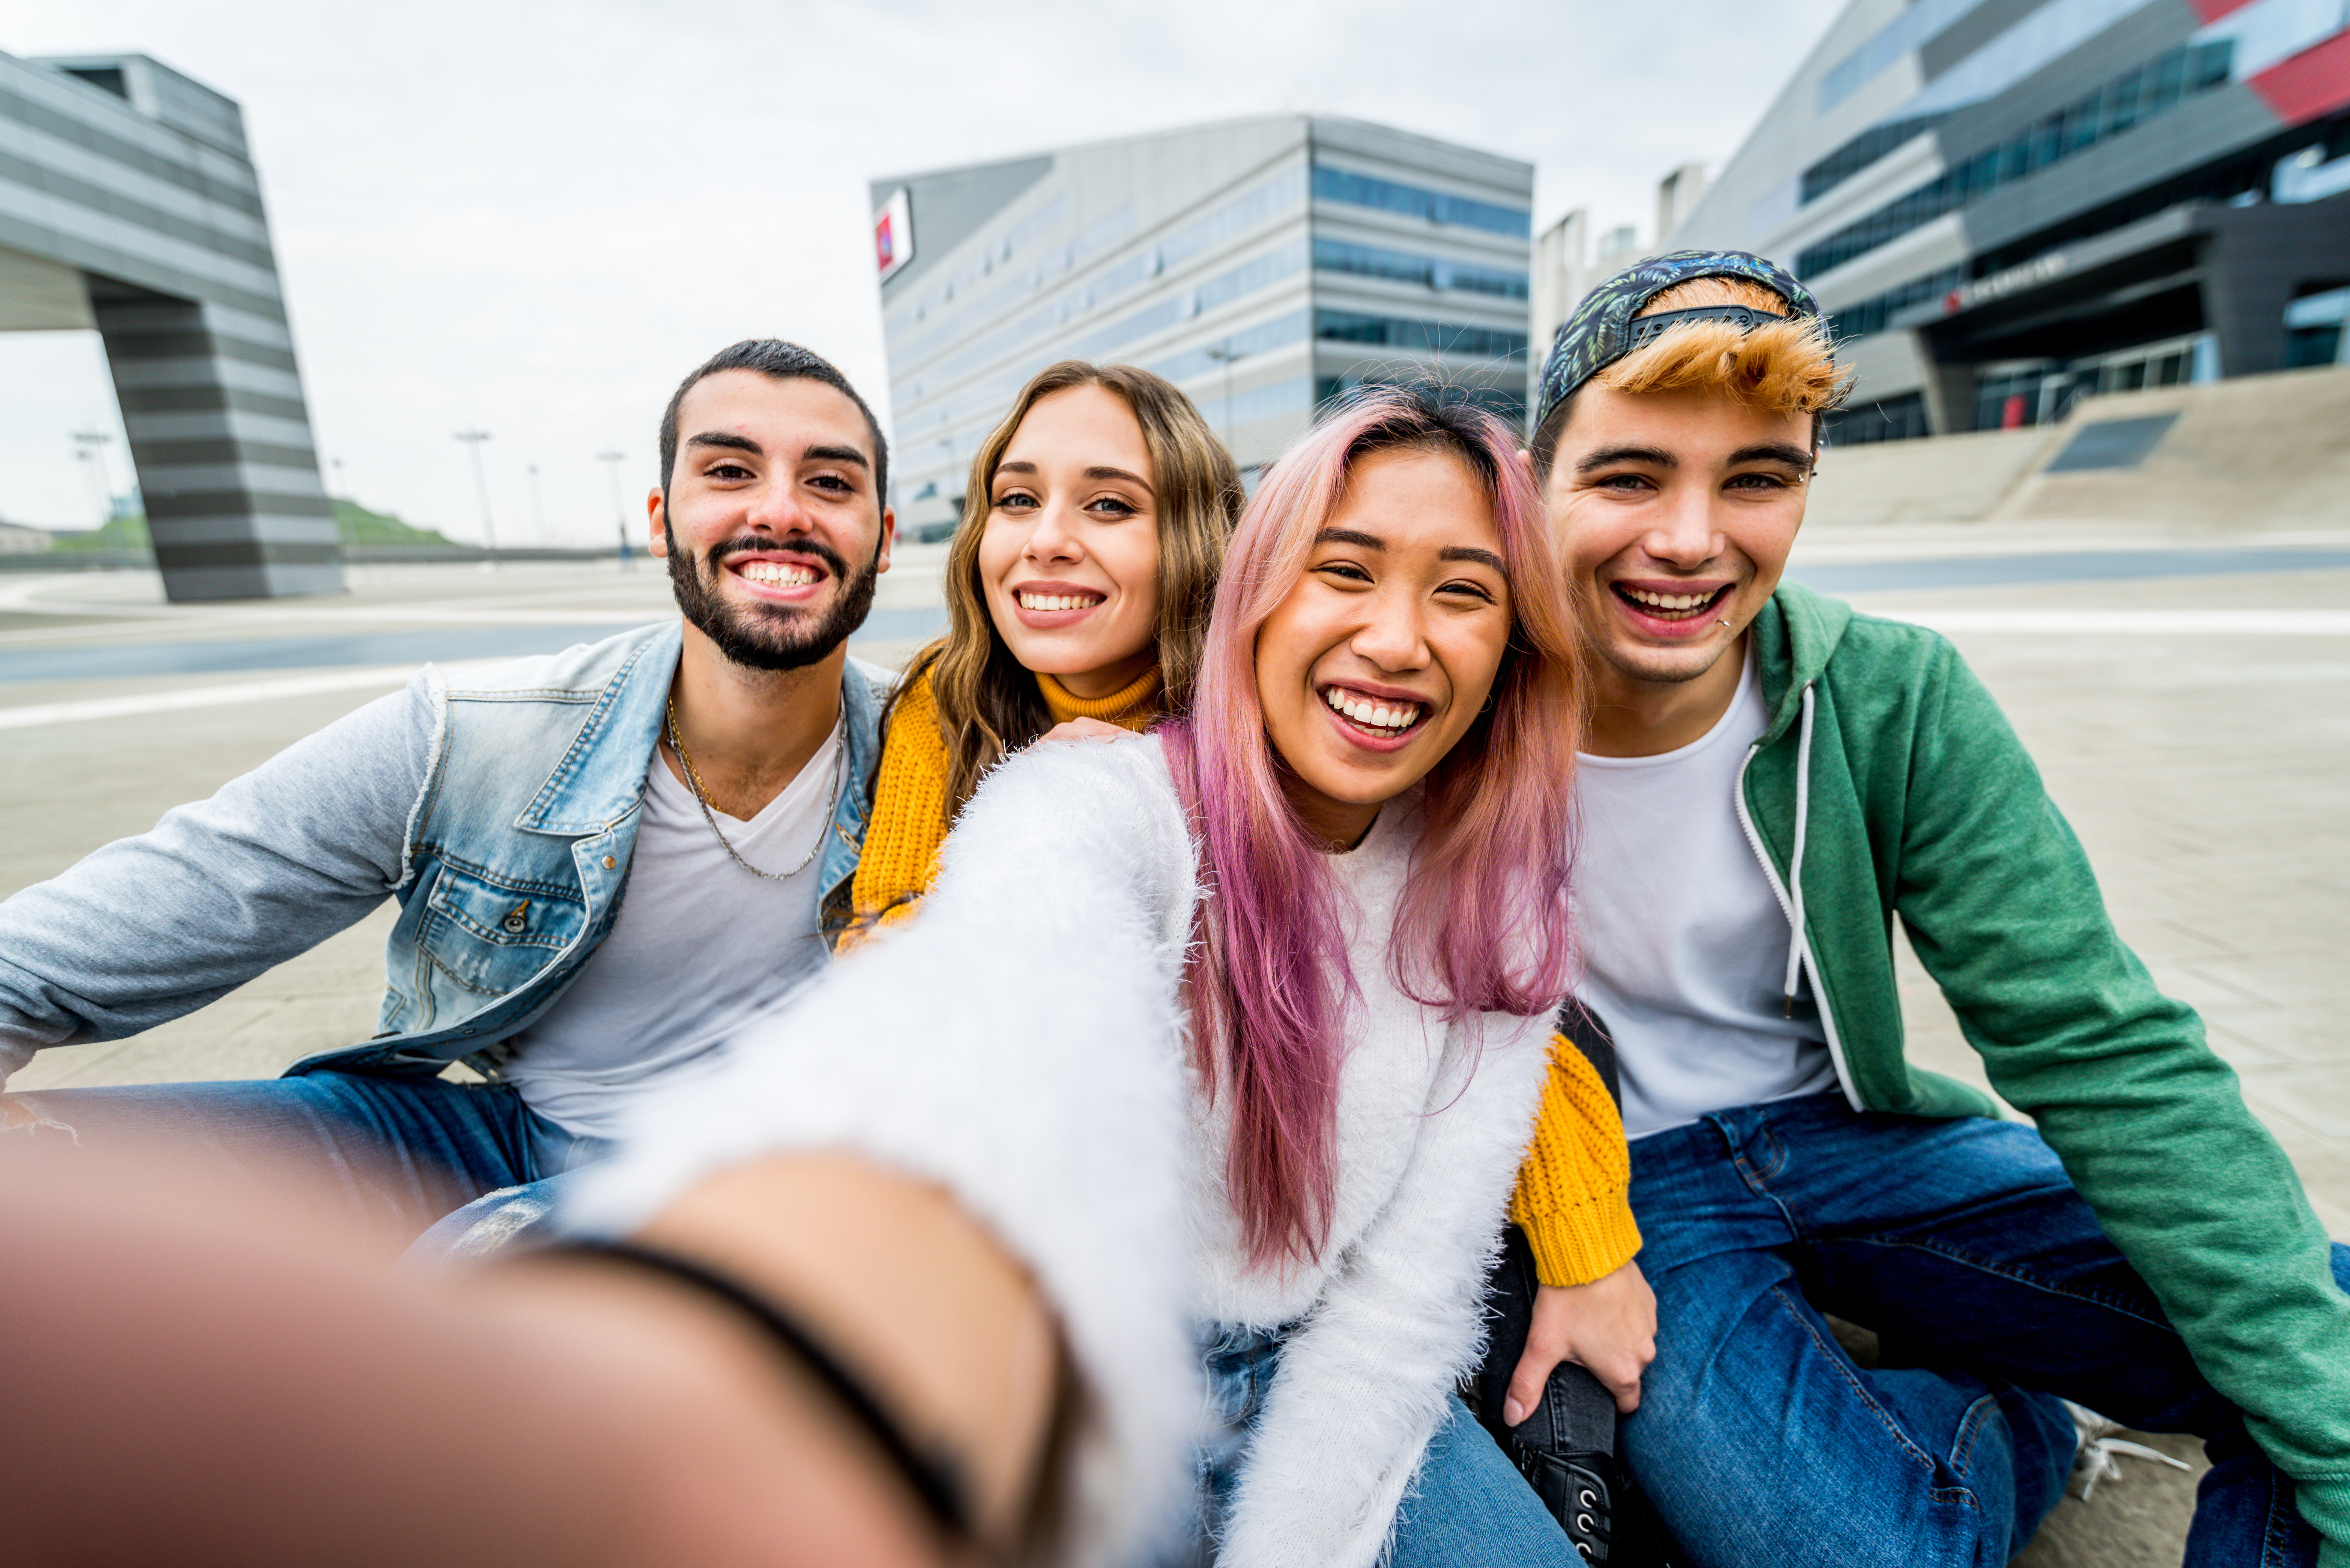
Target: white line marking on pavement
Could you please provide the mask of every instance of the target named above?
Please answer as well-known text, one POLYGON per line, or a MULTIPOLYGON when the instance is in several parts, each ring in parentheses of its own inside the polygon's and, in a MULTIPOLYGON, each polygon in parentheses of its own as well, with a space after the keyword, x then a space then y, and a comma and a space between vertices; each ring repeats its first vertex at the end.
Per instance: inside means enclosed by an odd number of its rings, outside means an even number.
POLYGON ((1957 607, 1919 609, 1868 606, 1866 614, 1926 626, 1939 631, 2033 634, 2196 636, 2350 636, 2350 609, 2304 608, 2151 608, 2012 609, 1957 607))
MULTIPOLYGON (((348 670, 270 680, 187 688, 172 691, 0 709, 0 730, 14 730, 88 721, 178 711, 369 688, 390 691, 406 684, 421 667, 420 663, 348 670)), ((442 665, 443 670, 453 674, 500 661, 491 660, 442 665)))

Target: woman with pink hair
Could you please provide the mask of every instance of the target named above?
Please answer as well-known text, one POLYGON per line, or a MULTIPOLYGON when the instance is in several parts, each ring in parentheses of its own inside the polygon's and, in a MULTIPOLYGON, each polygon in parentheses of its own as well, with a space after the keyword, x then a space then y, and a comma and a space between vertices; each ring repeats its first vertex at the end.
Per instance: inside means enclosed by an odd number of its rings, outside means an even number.
MULTIPOLYGON (((1427 389, 1378 388, 1337 408, 1269 470, 1231 540, 1189 715, 1113 742, 1037 745, 992 772, 958 820, 923 918, 834 968, 795 1006, 743 1039, 723 1072, 650 1108, 627 1156, 595 1178, 581 1221, 624 1227, 702 1171, 813 1116, 811 1082, 897 1060, 899 1095, 861 1125, 890 1118, 898 1159, 944 1181, 988 1117, 1022 1121, 1039 1161, 1131 1105, 1167 1099, 1180 1147, 1180 1236, 1165 1237, 1166 1289, 1186 1293, 1214 1429, 1196 1456, 1193 1542, 1224 1565, 1404 1562, 1575 1563, 1565 1537, 1451 1392, 1479 1348, 1482 1282, 1544 1089, 1552 1018, 1569 988, 1570 787, 1581 701, 1571 592, 1512 432, 1495 418, 1427 389), (1123 1075, 1039 1094, 1029 1072, 1016 1106, 986 1081, 999 1067, 1076 1049, 1123 1075)), ((1058 1241, 1017 1242, 1057 1303, 1076 1381, 1075 1504, 1138 1518, 1172 1501, 1150 1484, 1196 1419, 1180 1378, 1180 1338, 1098 1305, 1109 1239, 1163 1220, 1147 1146, 1133 1150, 1133 1178, 1051 1193, 1058 1241)), ((1016 1186, 1022 1173, 992 1144, 990 1179, 1016 1186)))

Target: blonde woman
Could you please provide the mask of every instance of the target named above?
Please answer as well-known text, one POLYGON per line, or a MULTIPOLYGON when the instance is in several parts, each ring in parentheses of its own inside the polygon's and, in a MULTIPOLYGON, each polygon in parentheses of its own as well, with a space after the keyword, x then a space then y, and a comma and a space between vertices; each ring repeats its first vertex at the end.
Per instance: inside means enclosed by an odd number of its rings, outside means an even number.
POLYGON ((916 656, 887 713, 870 826, 852 889, 855 939, 874 925, 907 918, 934 879, 946 832, 987 769, 1058 724, 1084 719, 1138 732, 1188 703, 1215 579, 1243 496, 1235 465, 1190 400, 1169 382, 1143 369, 1066 360, 1035 376, 977 454, 945 577, 951 630, 916 656))

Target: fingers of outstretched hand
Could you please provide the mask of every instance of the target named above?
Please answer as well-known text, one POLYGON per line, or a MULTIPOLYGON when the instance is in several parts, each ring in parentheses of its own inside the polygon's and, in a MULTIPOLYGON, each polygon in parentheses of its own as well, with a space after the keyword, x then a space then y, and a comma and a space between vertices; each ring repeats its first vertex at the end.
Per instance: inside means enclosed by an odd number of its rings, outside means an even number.
POLYGON ((1081 741, 1114 741, 1129 737, 1132 732, 1117 725, 1089 717, 1082 717, 1058 723, 1042 737, 1040 742, 1065 742, 1081 741))

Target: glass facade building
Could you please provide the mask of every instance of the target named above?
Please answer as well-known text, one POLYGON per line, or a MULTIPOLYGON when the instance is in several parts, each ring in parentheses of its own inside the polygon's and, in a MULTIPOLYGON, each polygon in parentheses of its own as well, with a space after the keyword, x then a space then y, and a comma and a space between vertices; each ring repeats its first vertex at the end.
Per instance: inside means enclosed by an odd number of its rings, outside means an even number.
POLYGON ((1532 165, 1361 121, 1277 115, 1190 129, 878 182, 871 188, 897 452, 892 484, 903 530, 938 538, 957 520, 972 456, 1028 376, 1063 358, 1140 364, 1182 387, 1246 470, 1262 467, 1308 424, 1317 406, 1358 383, 1433 375, 1513 421, 1524 416, 1532 165))
POLYGON ((2053 421, 2081 395, 2336 362, 2345 357, 2340 300, 2350 296, 2350 0, 1854 0, 1703 196, 1660 241, 1660 248, 1721 244, 1762 252, 1791 268, 1817 294, 1859 375, 1856 398, 1831 429, 1846 443, 2053 421))
POLYGON ((259 185, 236 103, 141 55, 22 60, 0 54, 0 330, 96 329, 102 337, 165 591, 174 601, 338 592, 344 587, 338 532, 321 478, 259 185))

